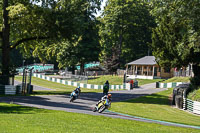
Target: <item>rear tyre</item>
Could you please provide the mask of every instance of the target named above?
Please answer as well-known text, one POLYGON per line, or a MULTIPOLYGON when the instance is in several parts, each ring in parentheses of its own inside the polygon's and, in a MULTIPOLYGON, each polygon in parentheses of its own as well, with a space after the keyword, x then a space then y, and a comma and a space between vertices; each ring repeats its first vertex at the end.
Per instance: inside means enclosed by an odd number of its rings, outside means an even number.
POLYGON ((70 102, 73 102, 74 100, 73 96, 72 98, 71 96, 70 102))

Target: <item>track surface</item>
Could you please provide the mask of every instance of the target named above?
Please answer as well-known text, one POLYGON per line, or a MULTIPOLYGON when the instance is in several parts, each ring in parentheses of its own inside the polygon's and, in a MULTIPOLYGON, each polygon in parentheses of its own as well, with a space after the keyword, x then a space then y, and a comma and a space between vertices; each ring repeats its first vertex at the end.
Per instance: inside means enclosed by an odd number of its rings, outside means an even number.
MULTIPOLYGON (((4 97, 0 97, 0 102, 4 102, 17 104, 25 106, 55 110, 60 110, 70 112, 80 113, 94 115, 100 115, 108 117, 126 119, 140 121, 154 123, 156 123, 169 126, 175 126, 193 128, 200 129, 200 127, 193 126, 174 123, 172 123, 161 121, 152 120, 134 116, 130 116, 125 114, 121 114, 116 112, 109 111, 105 111, 102 113, 92 112, 92 109, 100 98, 103 96, 102 93, 81 93, 80 97, 72 103, 70 103, 69 95, 50 95, 30 96, 18 96, 4 97)), ((152 89, 150 88, 155 88, 155 84, 154 83, 152 84, 144 85, 139 88, 128 91, 128 90, 117 91, 113 91, 111 92, 113 99, 112 97, 112 102, 117 102, 130 99, 135 98, 142 96, 147 95, 165 90, 167 89, 152 89)), ((37 90, 48 90, 48 88, 41 87, 37 86, 34 86, 34 89, 37 88, 37 90)))

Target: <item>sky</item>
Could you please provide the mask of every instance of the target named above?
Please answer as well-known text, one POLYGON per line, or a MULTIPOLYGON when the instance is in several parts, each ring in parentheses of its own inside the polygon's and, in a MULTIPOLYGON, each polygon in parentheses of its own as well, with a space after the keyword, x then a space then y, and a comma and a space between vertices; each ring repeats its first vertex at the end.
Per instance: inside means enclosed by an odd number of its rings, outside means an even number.
MULTIPOLYGON (((101 11, 97 12, 98 13, 94 15, 97 17, 100 16, 104 8, 105 4, 107 0, 103 0, 101 7, 101 11)), ((40 3, 36 3, 34 4, 41 5, 41 1, 40 3)))
POLYGON ((95 14, 96 17, 100 16, 104 8, 105 4, 107 0, 103 0, 101 7, 101 11, 97 12, 96 16, 95 14))

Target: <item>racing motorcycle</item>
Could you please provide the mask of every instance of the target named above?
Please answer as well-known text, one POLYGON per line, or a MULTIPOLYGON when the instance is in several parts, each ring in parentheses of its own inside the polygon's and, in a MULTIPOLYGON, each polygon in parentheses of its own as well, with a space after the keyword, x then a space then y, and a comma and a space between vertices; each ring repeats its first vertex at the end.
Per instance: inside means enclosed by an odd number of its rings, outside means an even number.
POLYGON ((108 99, 104 99, 106 100, 101 101, 98 105, 94 107, 93 112, 99 111, 97 112, 102 113, 105 109, 109 109, 111 105, 111 103, 108 99))
POLYGON ((74 90, 70 95, 70 102, 72 102, 77 99, 78 95, 78 94, 79 93, 74 90))

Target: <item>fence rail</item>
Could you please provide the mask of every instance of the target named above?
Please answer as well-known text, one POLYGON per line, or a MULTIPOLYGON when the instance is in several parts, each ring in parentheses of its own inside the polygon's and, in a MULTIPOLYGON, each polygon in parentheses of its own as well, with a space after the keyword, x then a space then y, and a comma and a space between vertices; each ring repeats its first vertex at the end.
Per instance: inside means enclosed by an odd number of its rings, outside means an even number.
POLYGON ((173 88, 181 84, 184 84, 186 82, 176 82, 164 83, 156 82, 156 88, 173 88))
POLYGON ((183 98, 183 109, 188 111, 192 113, 199 114, 200 116, 200 102, 189 100, 191 99, 183 98))
POLYGON ((15 85, 17 86, 11 85, 0 85, 0 94, 3 95, 10 95, 21 94, 22 93, 22 89, 21 85, 15 85))
MULTIPOLYGON (((76 87, 79 86, 84 88, 93 89, 103 89, 103 85, 99 85, 89 84, 76 82, 64 80, 63 79, 55 78, 40 74, 34 73, 33 76, 39 78, 50 81, 59 83, 67 85, 76 86, 76 87)), ((130 84, 127 85, 125 84, 121 85, 110 85, 110 89, 115 90, 126 89, 130 89, 130 84)))

